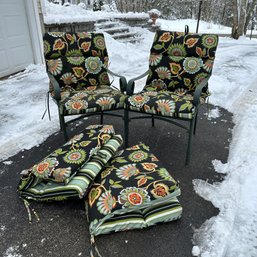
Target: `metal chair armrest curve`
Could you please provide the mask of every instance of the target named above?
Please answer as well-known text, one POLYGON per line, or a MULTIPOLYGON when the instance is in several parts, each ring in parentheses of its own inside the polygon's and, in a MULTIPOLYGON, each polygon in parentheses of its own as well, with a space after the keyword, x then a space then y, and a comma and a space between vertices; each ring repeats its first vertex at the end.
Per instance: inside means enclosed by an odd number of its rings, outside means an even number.
POLYGON ((208 84, 209 77, 205 79, 196 87, 193 97, 194 95, 193 100, 193 104, 194 106, 198 106, 200 102, 200 97, 203 90, 203 88, 204 88, 209 85, 208 84))
POLYGON ((134 91, 135 84, 135 80, 136 81, 148 75, 149 74, 149 70, 147 70, 147 71, 140 75, 128 81, 127 86, 127 87, 126 91, 128 95, 132 95, 134 91))
POLYGON ((53 98, 57 101, 60 101, 61 99, 61 92, 60 94, 61 90, 60 87, 57 81, 51 73, 47 72, 49 78, 54 90, 54 94, 53 98))

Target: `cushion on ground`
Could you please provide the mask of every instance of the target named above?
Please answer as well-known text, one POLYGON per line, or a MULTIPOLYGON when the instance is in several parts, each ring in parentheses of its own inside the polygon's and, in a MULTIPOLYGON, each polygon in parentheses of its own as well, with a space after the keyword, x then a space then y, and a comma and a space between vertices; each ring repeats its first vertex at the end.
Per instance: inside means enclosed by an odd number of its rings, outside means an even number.
MULTIPOLYGON (((187 119, 192 119, 194 112, 193 99, 193 95, 184 90, 172 92, 164 90, 156 91, 145 90, 140 93, 136 94, 129 97, 126 102, 129 109, 133 111, 145 112, 146 113, 164 116, 171 117, 177 117, 187 119)), ((204 94, 200 99, 203 104, 205 100, 204 94)))
MULTIPOLYGON (((113 134, 99 134, 107 136, 108 140, 104 140, 98 151, 94 151, 90 156, 89 160, 82 163, 77 167, 76 173, 70 180, 67 184, 54 182, 47 179, 37 177, 32 171, 32 169, 23 171, 21 179, 18 187, 18 191, 21 196, 28 199, 41 200, 62 200, 70 198, 82 198, 85 194, 89 185, 92 181, 103 168, 108 161, 115 153, 122 143, 122 139, 121 136, 113 134)), ((113 129, 112 126, 102 126, 99 128, 94 129, 91 125, 91 129, 82 134, 87 133, 89 138, 95 137, 97 131, 109 132, 113 133, 113 129)), ((76 136, 67 143, 74 141, 75 145, 77 143, 76 138, 80 138, 78 136, 76 136)))
POLYGON ((171 176, 168 171, 164 168, 155 155, 149 152, 149 148, 142 143, 122 151, 117 155, 107 164, 105 169, 96 177, 88 194, 86 201, 88 208, 88 217, 90 224, 90 233, 95 236, 101 234, 106 234, 115 231, 121 231, 130 229, 143 228, 153 225, 160 222, 166 222, 178 219, 181 215, 182 209, 176 197, 180 195, 180 190, 177 182, 171 176))
POLYGON ((94 154, 110 139, 112 134, 114 134, 114 130, 112 126, 102 126, 95 129, 89 128, 85 129, 83 133, 76 135, 72 138, 60 148, 57 149, 41 161, 29 169, 22 172, 25 173, 32 173, 35 177, 45 181, 50 180, 54 181, 54 182, 67 184, 70 180, 76 173, 83 163, 83 166, 90 158, 94 154))
POLYGON ((66 115, 80 114, 96 112, 105 110, 109 110, 123 108, 126 96, 122 94, 119 90, 114 89, 109 86, 92 86, 82 91, 64 91, 61 93, 62 99, 59 104, 60 104, 60 113, 66 115))

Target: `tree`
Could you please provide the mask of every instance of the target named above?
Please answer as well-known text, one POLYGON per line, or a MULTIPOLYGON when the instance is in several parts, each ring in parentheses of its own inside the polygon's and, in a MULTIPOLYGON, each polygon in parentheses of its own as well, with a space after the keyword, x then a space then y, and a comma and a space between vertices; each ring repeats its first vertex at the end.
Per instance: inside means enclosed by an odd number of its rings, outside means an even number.
POLYGON ((233 0, 233 18, 232 35, 231 35, 234 39, 238 39, 242 35, 246 34, 249 23, 253 15, 254 10, 255 6, 256 6, 257 0, 233 0))

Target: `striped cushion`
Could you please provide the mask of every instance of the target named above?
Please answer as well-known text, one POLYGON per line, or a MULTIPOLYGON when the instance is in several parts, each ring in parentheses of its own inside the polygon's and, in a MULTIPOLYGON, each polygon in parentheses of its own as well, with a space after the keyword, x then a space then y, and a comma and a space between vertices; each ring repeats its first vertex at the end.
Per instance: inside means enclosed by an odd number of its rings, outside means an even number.
POLYGON ((86 200, 88 207, 88 217, 90 224, 90 232, 93 236, 131 229, 145 228, 161 222, 167 222, 181 218, 182 208, 177 198, 180 194, 180 190, 178 184, 153 154, 149 152, 149 148, 143 144, 140 144, 127 149, 114 157, 106 166, 106 168, 95 178, 86 200))
POLYGON ((101 148, 96 154, 92 155, 89 161, 81 166, 76 175, 66 185, 54 182, 53 181, 39 180, 31 173, 22 175, 21 180, 18 187, 18 191, 21 196, 27 199, 31 199, 40 201, 55 200, 63 200, 73 198, 83 198, 90 184, 118 149, 122 143, 122 139, 120 135, 111 135, 111 137, 101 148))

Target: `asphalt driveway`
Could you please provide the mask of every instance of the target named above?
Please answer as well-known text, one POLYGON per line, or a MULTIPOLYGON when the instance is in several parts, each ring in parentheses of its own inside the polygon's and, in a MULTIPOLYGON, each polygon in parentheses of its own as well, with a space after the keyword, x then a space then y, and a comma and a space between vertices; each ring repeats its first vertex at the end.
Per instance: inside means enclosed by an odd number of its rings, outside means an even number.
MULTIPOLYGON (((211 182, 223 180, 221 176, 214 172, 212 160, 216 159, 226 162, 228 155, 228 146, 233 126, 231 114, 220 108, 221 117, 209 121, 204 114, 207 107, 203 107, 200 112, 197 131, 193 141, 193 151, 190 166, 184 166, 187 138, 185 131, 171 124, 156 120, 155 127, 151 128, 151 120, 133 120, 130 125, 130 145, 136 144, 140 141, 150 146, 151 151, 157 156, 175 178, 180 181, 182 194, 179 199, 184 209, 182 218, 178 221, 159 225, 148 229, 123 232, 96 237, 97 245, 103 257, 151 257, 155 256, 170 257, 191 257, 193 230, 201 226, 205 220, 217 215, 218 211, 213 205, 200 197, 193 191, 192 179, 198 179, 207 180, 211 182)), ((85 214, 83 201, 73 201, 53 203, 42 203, 32 202, 33 207, 39 215, 41 221, 28 224, 27 213, 23 204, 16 192, 20 171, 31 166, 63 143, 63 137, 59 132, 48 138, 44 143, 27 151, 23 151, 9 159, 13 162, 9 164, 0 163, 0 256, 17 257, 27 257, 31 256, 40 257, 66 257, 89 256, 90 240, 85 214)), ((123 133, 123 123, 121 119, 106 116, 104 123, 114 125, 116 132, 123 133)), ((71 133, 82 130, 87 125, 99 123, 99 117, 90 117, 89 119, 78 123, 76 127, 71 133)))

